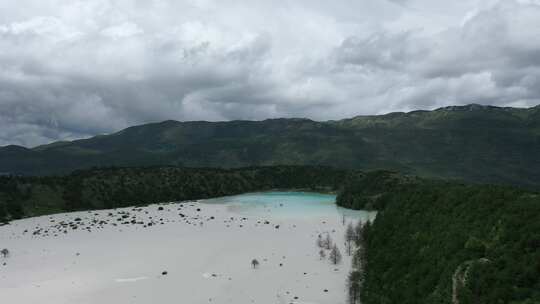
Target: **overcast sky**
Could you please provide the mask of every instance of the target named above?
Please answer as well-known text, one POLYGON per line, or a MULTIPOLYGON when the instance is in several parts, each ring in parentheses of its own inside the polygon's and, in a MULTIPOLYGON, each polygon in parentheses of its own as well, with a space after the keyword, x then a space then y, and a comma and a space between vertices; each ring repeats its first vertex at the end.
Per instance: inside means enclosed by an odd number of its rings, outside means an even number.
POLYGON ((470 0, 448 1, 422 0, 259 0, 89 0, 0 0, 0 145, 15 144, 33 146, 57 140, 83 137, 113 132, 131 125, 166 120, 207 120, 260 119, 276 117, 306 117, 318 120, 336 119, 365 114, 376 114, 472 103, 525 107, 540 104, 540 0, 470 0))

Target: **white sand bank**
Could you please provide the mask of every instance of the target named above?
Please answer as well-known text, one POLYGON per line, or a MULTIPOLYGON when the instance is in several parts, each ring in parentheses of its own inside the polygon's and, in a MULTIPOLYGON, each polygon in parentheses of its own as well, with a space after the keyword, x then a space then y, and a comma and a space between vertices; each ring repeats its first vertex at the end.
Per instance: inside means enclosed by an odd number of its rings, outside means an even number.
MULTIPOLYGON (((345 279, 350 267, 350 258, 346 255, 343 237, 345 227, 338 212, 322 215, 296 218, 272 216, 272 210, 265 210, 266 214, 245 216, 222 204, 176 203, 144 207, 61 214, 21 220, 0 228, 0 247, 11 250, 10 258, 0 259, 0 298, 3 303, 33 304, 62 303, 184 303, 188 304, 207 303, 322 303, 334 304, 345 303, 345 279), (337 266, 319 258, 316 240, 318 233, 329 232, 340 248, 344 258, 342 263, 337 266), (259 269, 252 269, 250 262, 255 257, 260 263, 259 269)), ((355 223, 357 218, 347 218, 355 223)))

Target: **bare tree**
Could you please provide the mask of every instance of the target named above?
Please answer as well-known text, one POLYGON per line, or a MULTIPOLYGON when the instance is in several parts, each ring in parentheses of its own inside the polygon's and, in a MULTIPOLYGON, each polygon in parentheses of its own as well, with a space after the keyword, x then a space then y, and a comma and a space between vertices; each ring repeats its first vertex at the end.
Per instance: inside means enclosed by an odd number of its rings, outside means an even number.
POLYGON ((319 252, 320 259, 323 260, 326 256, 326 254, 324 250, 322 248, 319 252))
POLYGON ((330 252, 329 257, 330 261, 335 265, 339 264, 341 262, 342 256, 337 246, 334 244, 330 252))
POLYGON ((7 258, 8 257, 10 253, 8 249, 6 248, 2 249, 0 252, 0 256, 1 254, 3 258, 7 258))
POLYGON ((353 246, 351 242, 347 241, 346 243, 345 241, 345 245, 346 251, 348 256, 352 256, 353 246))
POLYGON ((329 233, 327 233, 326 237, 323 242, 323 246, 326 250, 330 250, 332 247, 332 245, 333 243, 329 233))
POLYGON ((324 248, 324 241, 321 234, 319 234, 317 240, 317 246, 320 248, 324 248))
POLYGON ((258 267, 259 265, 259 263, 257 259, 253 259, 251 262, 251 264, 254 269, 258 267))

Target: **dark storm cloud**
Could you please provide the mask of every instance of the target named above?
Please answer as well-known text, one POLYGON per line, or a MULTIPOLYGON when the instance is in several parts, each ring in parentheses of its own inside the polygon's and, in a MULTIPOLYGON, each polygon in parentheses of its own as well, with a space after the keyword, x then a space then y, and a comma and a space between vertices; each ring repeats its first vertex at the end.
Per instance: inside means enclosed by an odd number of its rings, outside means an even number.
POLYGON ((540 4, 536 1, 462 1, 455 3, 422 0, 394 1, 284 1, 279 5, 272 1, 244 1, 96 0, 92 1, 25 0, 0 5, 0 145, 17 144, 31 146, 59 139, 69 139, 116 131, 130 125, 169 119, 194 120, 265 119, 269 117, 294 116, 329 119, 400 110, 408 110, 474 102, 501 105, 528 106, 538 103, 540 92, 540 4))

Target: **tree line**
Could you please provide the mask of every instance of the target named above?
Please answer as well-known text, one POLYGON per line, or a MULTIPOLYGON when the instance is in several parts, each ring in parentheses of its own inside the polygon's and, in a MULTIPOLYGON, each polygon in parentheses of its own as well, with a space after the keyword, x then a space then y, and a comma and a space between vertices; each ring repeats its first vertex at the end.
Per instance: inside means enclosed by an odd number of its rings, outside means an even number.
POLYGON ((162 202, 199 199, 274 189, 305 189, 324 192, 337 192, 343 181, 362 172, 316 166, 271 166, 233 169, 189 168, 174 167, 104 168, 77 171, 65 176, 35 177, 9 176, 0 176, 0 223, 25 217, 61 212, 113 208, 162 202))

